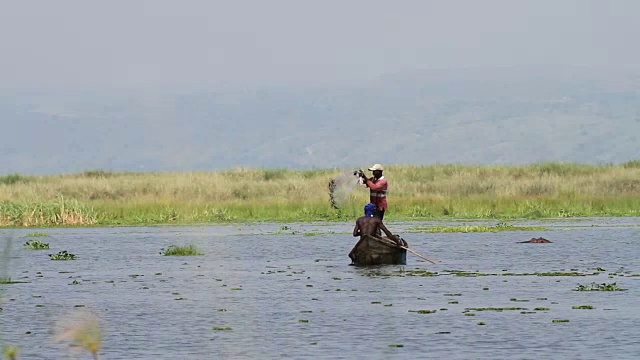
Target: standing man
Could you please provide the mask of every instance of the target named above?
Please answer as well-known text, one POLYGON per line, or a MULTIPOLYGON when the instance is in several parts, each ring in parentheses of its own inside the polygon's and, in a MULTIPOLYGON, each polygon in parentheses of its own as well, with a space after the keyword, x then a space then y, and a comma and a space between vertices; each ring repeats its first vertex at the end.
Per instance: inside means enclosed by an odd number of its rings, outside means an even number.
POLYGON ((376 209, 373 215, 377 217, 381 220, 383 220, 385 211, 387 210, 387 198, 386 200, 388 185, 388 181, 383 175, 383 168, 381 164, 375 164, 367 170, 372 171, 373 177, 367 179, 363 174, 362 176, 364 184, 370 189, 370 202, 376 205, 376 209))

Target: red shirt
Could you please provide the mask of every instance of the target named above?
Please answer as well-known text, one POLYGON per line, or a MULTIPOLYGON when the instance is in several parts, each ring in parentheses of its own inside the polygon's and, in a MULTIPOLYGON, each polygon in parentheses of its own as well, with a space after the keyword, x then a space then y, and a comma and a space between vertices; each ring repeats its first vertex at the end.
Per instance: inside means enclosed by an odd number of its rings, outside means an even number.
POLYGON ((370 188, 370 202, 376 205, 379 210, 387 210, 387 199, 386 199, 388 184, 387 179, 383 176, 378 179, 370 178, 366 180, 366 186, 370 188))

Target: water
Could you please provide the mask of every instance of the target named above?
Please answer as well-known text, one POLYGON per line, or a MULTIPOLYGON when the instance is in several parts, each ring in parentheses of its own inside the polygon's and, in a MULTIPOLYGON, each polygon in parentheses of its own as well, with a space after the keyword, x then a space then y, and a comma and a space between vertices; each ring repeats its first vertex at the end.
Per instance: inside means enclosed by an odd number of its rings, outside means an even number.
POLYGON ((446 359, 600 359, 603 355, 617 359, 636 359, 640 357, 640 252, 638 219, 577 219, 535 222, 548 230, 489 233, 458 233, 436 234, 414 233, 409 229, 433 223, 387 223, 391 231, 400 233, 415 251, 440 262, 436 266, 408 253, 408 265, 363 269, 350 266, 347 254, 356 241, 351 235, 352 224, 279 224, 185 227, 62 229, 37 229, 51 236, 38 239, 51 243, 51 250, 34 251, 22 248, 30 229, 0 230, 0 250, 11 240, 13 245, 7 276, 26 283, 0 285, 4 311, 0 312, 0 343, 20 345, 23 359, 90 358, 71 351, 65 344, 53 341, 55 323, 76 310, 94 311, 106 327, 101 359, 277 359, 429 358, 446 359), (206 255, 193 257, 165 257, 158 253, 169 245, 195 243, 206 255), (573 291, 578 284, 615 283, 627 291, 573 291), (590 276, 505 276, 506 272, 520 274, 574 270, 590 276), (80 258, 73 261, 51 261, 47 255, 66 249, 80 258), (541 236, 554 241, 550 244, 519 244, 515 242, 541 236), (466 277, 453 275, 452 270, 478 272, 486 276, 466 277), (521 307, 527 310, 480 311, 467 308, 496 308, 521 307), (438 272, 439 276, 407 276, 418 270, 438 272), (578 305, 592 305, 592 310, 571 309, 578 305), (429 315, 415 310, 437 310, 429 315), (554 318, 570 322, 553 323, 554 318))

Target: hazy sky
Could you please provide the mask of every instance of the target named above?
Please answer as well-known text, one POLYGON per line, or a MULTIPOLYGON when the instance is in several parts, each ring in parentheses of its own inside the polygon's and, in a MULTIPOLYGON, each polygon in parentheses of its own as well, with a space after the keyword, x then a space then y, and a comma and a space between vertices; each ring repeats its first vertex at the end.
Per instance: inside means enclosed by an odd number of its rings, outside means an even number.
POLYGON ((401 1, 296 0, 242 1, 89 0, 67 1, 0 0, 0 88, 41 86, 52 87, 235 83, 242 84, 330 82, 373 78, 385 73, 417 68, 442 67, 472 67, 535 64, 619 65, 640 63, 640 49, 636 43, 640 35, 640 1, 537 0, 401 1))

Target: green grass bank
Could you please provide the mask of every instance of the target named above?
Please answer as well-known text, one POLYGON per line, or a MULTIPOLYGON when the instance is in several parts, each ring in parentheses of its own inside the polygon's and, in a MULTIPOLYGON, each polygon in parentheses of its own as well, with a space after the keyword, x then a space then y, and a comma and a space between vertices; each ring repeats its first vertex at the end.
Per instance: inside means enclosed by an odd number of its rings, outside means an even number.
MULTIPOLYGON (((339 209, 332 208, 329 199, 328 182, 354 169, 327 169, 300 171, 280 169, 238 169, 216 172, 164 173, 121 173, 92 171, 76 174, 41 176, 6 175, 0 177, 0 227, 86 226, 178 224, 266 221, 285 222, 310 221, 350 221, 361 215, 363 206, 368 200, 368 188, 357 186, 343 198, 339 209)), ((386 167, 385 174, 390 183, 388 220, 434 219, 496 219, 598 216, 640 216, 640 159, 621 164, 591 165, 564 163, 543 163, 520 166, 481 166, 447 165, 413 166, 399 165, 386 167)))

